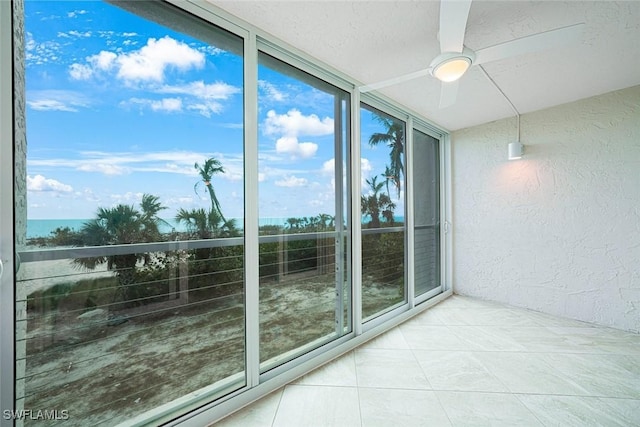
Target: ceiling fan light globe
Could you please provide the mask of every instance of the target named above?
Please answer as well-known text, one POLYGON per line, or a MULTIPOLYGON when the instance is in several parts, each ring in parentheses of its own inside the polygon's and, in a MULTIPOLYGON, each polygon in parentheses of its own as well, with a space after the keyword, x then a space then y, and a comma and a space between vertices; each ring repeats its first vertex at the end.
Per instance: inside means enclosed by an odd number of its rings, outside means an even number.
POLYGON ((447 59, 446 59, 435 66, 432 71, 432 75, 443 82, 452 82, 457 80, 464 75, 471 65, 471 59, 465 56, 459 56, 447 59))

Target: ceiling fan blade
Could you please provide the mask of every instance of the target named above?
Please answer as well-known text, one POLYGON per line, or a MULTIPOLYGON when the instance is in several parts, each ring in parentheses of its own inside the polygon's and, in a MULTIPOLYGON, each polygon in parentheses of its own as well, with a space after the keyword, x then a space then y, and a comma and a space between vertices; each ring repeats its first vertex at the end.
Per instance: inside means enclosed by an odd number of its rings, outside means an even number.
POLYGON ((536 52, 574 43, 582 40, 585 24, 581 23, 520 38, 475 51, 476 57, 473 64, 480 64, 490 62, 524 54, 536 52))
POLYGON ((441 90, 439 106, 440 109, 443 109, 452 105, 455 104, 457 96, 459 84, 459 80, 449 83, 441 82, 441 90))
POLYGON ((467 21, 471 4, 471 0, 442 0, 440 4, 440 19, 439 34, 441 53, 448 52, 453 52, 457 53, 462 52, 467 21))
POLYGON ((418 78, 429 74, 430 70, 431 69, 427 68, 407 74, 383 81, 367 85, 361 86, 358 88, 361 93, 365 93, 368 92, 385 87, 393 85, 418 78))

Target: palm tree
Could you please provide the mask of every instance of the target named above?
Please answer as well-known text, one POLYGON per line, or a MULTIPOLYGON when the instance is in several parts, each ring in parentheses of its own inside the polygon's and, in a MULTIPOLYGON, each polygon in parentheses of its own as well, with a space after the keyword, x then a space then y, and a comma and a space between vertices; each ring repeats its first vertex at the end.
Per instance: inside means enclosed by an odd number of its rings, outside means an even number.
POLYGON ((333 228, 334 226, 335 221, 335 217, 328 214, 322 213, 318 215, 318 222, 322 228, 323 229, 333 228))
POLYGON ((235 219, 228 220, 224 220, 217 211, 205 211, 203 208, 187 210, 181 208, 177 213, 175 217, 176 222, 183 223, 186 227, 188 232, 194 237, 200 239, 206 239, 222 237, 236 237, 241 234, 237 227, 235 219))
MULTIPOLYGON (((197 161, 194 165, 195 170, 196 169, 208 191, 211 201, 211 209, 219 214, 223 221, 226 222, 221 210, 220 204, 218 200, 211 182, 213 175, 220 173, 224 175, 225 171, 220 162, 214 158, 208 158, 201 167, 197 161)), ((200 183, 199 180, 194 186, 194 190, 197 195, 197 187, 200 183)))
POLYGON ((387 194, 390 194, 389 189, 389 180, 393 180, 395 185, 395 177, 393 172, 391 168, 387 165, 385 165, 385 171, 383 175, 385 179, 385 183, 387 194))
POLYGON ((289 230, 299 229, 302 222, 301 218, 291 217, 286 219, 286 222, 289 230))
MULTIPOLYGON (((79 233, 82 243, 86 246, 101 246, 140 243, 160 240, 159 223, 164 221, 158 217, 158 212, 166 208, 159 203, 158 197, 147 194, 143 194, 139 211, 132 206, 120 204, 112 208, 99 208, 95 218, 84 223, 79 233)), ((94 269, 99 265, 106 263, 109 270, 115 271, 119 284, 119 291, 125 301, 131 302, 142 296, 141 291, 136 284, 136 266, 139 261, 149 261, 145 254, 124 254, 75 259, 73 264, 89 269, 94 269)))
POLYGON ((400 196, 400 186, 401 180, 404 174, 403 156, 404 150, 405 132, 403 123, 397 120, 379 115, 375 115, 375 119, 386 128, 386 133, 373 133, 369 139, 369 145, 374 146, 382 143, 387 145, 390 149, 390 166, 384 174, 390 177, 396 186, 398 197, 400 196))
POLYGON ((369 228, 379 228, 381 224, 380 221, 380 215, 388 223, 393 224, 394 218, 393 218, 395 206, 388 194, 381 192, 384 185, 384 182, 377 183, 377 175, 372 178, 365 181, 370 187, 369 195, 361 195, 361 212, 370 216, 369 228))

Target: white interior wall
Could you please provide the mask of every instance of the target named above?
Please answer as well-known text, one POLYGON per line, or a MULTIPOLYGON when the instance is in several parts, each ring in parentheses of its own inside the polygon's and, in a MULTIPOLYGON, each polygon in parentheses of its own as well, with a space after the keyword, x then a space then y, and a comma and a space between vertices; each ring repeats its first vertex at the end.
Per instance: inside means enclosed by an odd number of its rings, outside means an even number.
POLYGON ((640 86, 631 88, 524 115, 521 119, 521 140, 525 146, 525 155, 522 160, 507 161, 507 144, 516 138, 516 118, 511 118, 457 131, 452 134, 454 292, 502 302, 543 312, 636 332, 640 332, 640 86))

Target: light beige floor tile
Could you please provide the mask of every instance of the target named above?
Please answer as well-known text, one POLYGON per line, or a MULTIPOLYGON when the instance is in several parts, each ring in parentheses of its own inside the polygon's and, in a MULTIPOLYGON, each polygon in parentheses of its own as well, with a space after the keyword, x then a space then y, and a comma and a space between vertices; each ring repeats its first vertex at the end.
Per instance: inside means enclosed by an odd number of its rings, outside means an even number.
POLYGON ((448 327, 444 326, 401 325, 400 330, 404 336, 407 343, 411 349, 426 350, 463 350, 468 349, 468 345, 462 340, 452 333, 448 327))
POLYGON ((433 390, 439 390, 505 392, 510 392, 471 352, 427 351, 415 350, 414 353, 433 390))
POLYGON ((573 327, 593 327, 594 325, 586 322, 555 316, 548 314, 527 309, 510 306, 511 310, 517 311, 519 315, 528 317, 541 326, 557 326, 564 327, 568 326, 573 327))
POLYGON ((371 340, 360 347, 361 348, 393 349, 410 349, 404 337, 398 328, 395 328, 371 340))
POLYGON ((337 387, 290 385, 285 387, 273 426, 278 427, 290 426, 295 427, 305 426, 314 427, 361 427, 361 422, 357 387, 337 387))
POLYGON ((437 305, 438 307, 442 306, 448 308, 493 308, 506 306, 503 304, 498 302, 470 297, 462 295, 453 295, 446 299, 437 305))
POLYGON ((436 325, 440 326, 444 325, 437 313, 438 309, 436 305, 435 307, 430 308, 418 315, 414 317, 405 323, 407 325, 436 325))
POLYGON ((468 350, 477 351, 526 351, 525 346, 519 343, 502 329, 494 326, 448 326, 451 332, 466 343, 468 350))
POLYGON ((593 396, 640 399, 640 358, 634 356, 610 354, 603 355, 593 354, 549 354, 543 356, 543 360, 552 365, 593 396))
MULTIPOLYGON (((457 308, 442 308, 435 311, 435 314, 442 324, 450 326, 455 325, 472 325, 476 324, 476 318, 474 318, 473 314, 468 312, 472 308, 468 307, 461 308, 455 307, 457 308)), ((476 308, 475 311, 481 310, 476 308)))
POLYGON ((430 389, 431 387, 426 378, 412 352, 408 350, 366 349, 358 349, 355 354, 356 368, 358 383, 359 387, 391 388, 410 389, 430 389))
POLYGON ((454 296, 354 351, 318 369, 285 388, 275 392, 217 424, 223 426, 399 426, 421 425, 446 426, 502 425, 509 426, 640 426, 640 336, 621 331, 466 297, 454 296))
POLYGON ((344 386, 357 386, 354 352, 350 352, 343 356, 326 364, 297 380, 293 384, 306 385, 344 386))
POLYGON ((525 407, 513 394, 468 392, 447 392, 435 391, 453 426, 462 426, 466 427, 479 426, 531 427, 542 425, 530 410, 525 407))
POLYGON ((623 420, 622 424, 626 426, 640 426, 640 400, 628 399, 600 398, 600 400, 607 404, 611 409, 611 413, 615 414, 623 420))
POLYGON ((573 349, 579 352, 605 354, 611 353, 620 354, 627 354, 640 356, 640 335, 610 328, 596 327, 586 328, 588 327, 549 327, 549 330, 564 337, 572 345, 573 349))
POLYGON ((476 356, 489 371, 493 374, 513 393, 554 394, 567 395, 590 395, 587 391, 580 387, 552 365, 541 360, 543 355, 535 353, 518 353, 486 352, 484 353, 475 353, 476 356))
POLYGON ((500 326, 496 329, 501 333, 506 335, 525 348, 527 352, 551 353, 588 352, 599 351, 595 348, 590 349, 577 347, 569 338, 554 332, 549 327, 520 327, 500 326))
POLYGON ((423 426, 451 426, 448 418, 435 394, 431 391, 419 390, 403 390, 389 389, 359 388, 359 397, 363 427, 379 427, 400 426, 404 427, 423 426))
POLYGON ((612 399, 604 399, 592 397, 564 396, 538 395, 518 395, 517 397, 528 407, 545 426, 580 427, 600 427, 631 426, 640 425, 640 401, 636 400, 612 399))
POLYGON ((474 319, 470 324, 481 326, 508 326, 512 327, 521 326, 540 326, 537 322, 528 316, 524 315, 517 310, 504 307, 491 309, 469 309, 469 315, 472 315, 474 319))
POLYGON ((273 392, 257 401, 215 424, 216 427, 271 427, 283 392, 283 388, 273 392))

